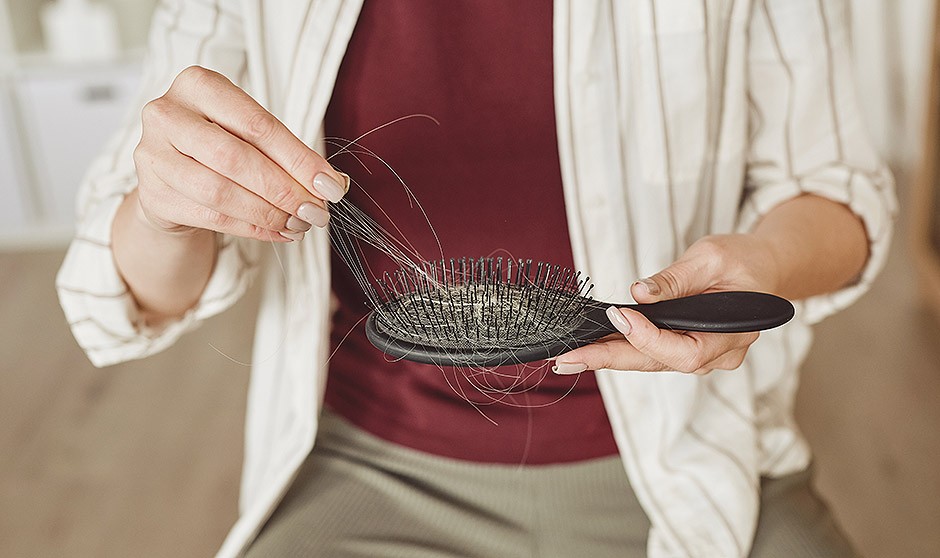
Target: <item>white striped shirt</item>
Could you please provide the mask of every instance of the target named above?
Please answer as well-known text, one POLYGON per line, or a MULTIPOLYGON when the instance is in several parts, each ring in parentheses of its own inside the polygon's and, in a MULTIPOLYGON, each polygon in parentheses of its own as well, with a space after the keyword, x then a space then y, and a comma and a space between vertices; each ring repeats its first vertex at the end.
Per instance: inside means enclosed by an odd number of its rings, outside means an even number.
MULTIPOLYGON (((557 134, 575 265, 592 276, 598 298, 630 302, 628 284, 667 266, 702 235, 746 231, 773 206, 804 193, 818 194, 846 204, 863 219, 870 239, 870 258, 858 281, 841 291, 799 302, 796 320, 761 337, 739 370, 704 376, 599 370, 598 381, 630 481, 651 522, 649 556, 746 556, 757 521, 759 476, 780 476, 806 467, 810 454, 791 416, 799 367, 811 343, 811 324, 851 303, 866 289, 885 260, 896 206, 892 179, 866 140, 855 98, 845 4, 838 0, 555 0, 554 47, 557 134)), ((129 121, 86 176, 78 202, 79 228, 57 279, 60 300, 77 340, 97 366, 148 356, 165 348, 200 321, 232 305, 260 269, 266 278, 258 324, 248 408, 240 516, 218 556, 235 556, 248 544, 279 500, 314 443, 328 355, 329 245, 325 231, 311 231, 305 241, 281 248, 286 272, 262 260, 264 244, 225 237, 211 280, 198 304, 181 319, 156 330, 141 327, 132 299, 114 265, 110 250, 111 221, 124 194, 136 186, 132 152, 140 137, 139 108, 163 92, 181 69, 195 63, 220 71, 244 87, 309 145, 322 148, 322 123, 337 72, 363 0, 168 0, 156 9, 143 89, 129 121)))

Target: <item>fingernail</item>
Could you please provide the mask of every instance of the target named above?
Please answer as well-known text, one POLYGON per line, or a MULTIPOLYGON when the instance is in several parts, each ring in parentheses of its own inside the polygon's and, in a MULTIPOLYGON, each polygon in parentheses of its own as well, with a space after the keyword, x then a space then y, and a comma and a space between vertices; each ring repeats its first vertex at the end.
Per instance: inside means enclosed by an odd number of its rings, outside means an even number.
POLYGON ((348 193, 351 184, 351 180, 350 176, 340 171, 336 171, 344 181, 343 187, 344 193, 348 193))
POLYGON ((320 173, 313 179, 313 188, 326 199, 334 203, 341 200, 345 193, 345 189, 336 181, 328 175, 324 173, 320 173))
POLYGON ((278 234, 293 241, 301 241, 304 237, 304 232, 297 232, 285 231, 278 234))
POLYGON ((637 280, 636 284, 643 286, 649 294, 654 296, 660 294, 660 287, 656 282, 649 278, 643 278, 645 279, 637 280))
POLYGON ((560 363, 556 362, 552 369, 555 374, 562 375, 568 375, 580 373, 587 370, 587 365, 582 363, 560 363))
POLYGON ((305 221, 294 216, 290 216, 286 223, 286 228, 294 232, 305 232, 309 230, 312 226, 312 224, 305 221))
POLYGON ((325 210, 310 202, 305 202, 298 207, 297 214, 299 218, 318 227, 323 227, 329 222, 329 213, 325 210))
POLYGON ((606 311, 607 316, 616 329, 625 336, 629 336, 632 330, 632 327, 623 314, 617 307, 611 306, 606 311))

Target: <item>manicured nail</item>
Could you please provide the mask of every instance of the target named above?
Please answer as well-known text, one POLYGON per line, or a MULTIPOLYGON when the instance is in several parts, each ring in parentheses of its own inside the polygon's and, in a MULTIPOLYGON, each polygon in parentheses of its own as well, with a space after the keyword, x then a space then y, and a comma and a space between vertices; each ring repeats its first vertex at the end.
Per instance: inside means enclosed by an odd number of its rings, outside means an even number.
POLYGON ((660 287, 656 282, 649 278, 643 278, 645 279, 637 280, 636 284, 643 286, 649 294, 654 296, 660 294, 660 287))
POLYGON ((297 214, 299 218, 318 227, 325 227, 329 220, 329 213, 325 210, 310 202, 305 202, 298 207, 297 214))
POLYGON ((286 223, 286 228, 294 232, 305 232, 309 230, 312 226, 312 224, 305 221, 294 216, 290 216, 286 223))
POLYGON ((616 329, 625 336, 629 336, 632 330, 632 326, 626 319, 621 311, 617 307, 611 306, 606 311, 607 316, 616 329))
POLYGON ((580 373, 587 370, 587 365, 582 363, 562 363, 556 362, 552 369, 555 374, 562 375, 568 375, 580 373))
POLYGON ((344 181, 343 185, 344 193, 348 193, 351 184, 351 180, 350 176, 340 171, 336 171, 344 181))
POLYGON ((331 202, 337 202, 341 200, 345 193, 345 189, 336 181, 328 175, 324 173, 320 173, 313 179, 313 188, 322 196, 331 202))
POLYGON ((279 233, 280 235, 293 241, 300 241, 305 237, 303 232, 284 231, 279 233))

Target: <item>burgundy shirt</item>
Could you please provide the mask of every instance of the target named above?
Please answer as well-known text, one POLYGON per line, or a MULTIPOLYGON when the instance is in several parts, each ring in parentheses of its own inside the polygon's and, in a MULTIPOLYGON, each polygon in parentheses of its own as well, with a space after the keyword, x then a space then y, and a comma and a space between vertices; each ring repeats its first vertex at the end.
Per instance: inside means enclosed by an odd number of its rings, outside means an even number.
MULTIPOLYGON (((418 113, 432 115, 440 125, 425 118, 410 118, 367 135, 359 143, 384 159, 405 181, 423 207, 438 236, 445 257, 505 256, 572 266, 555 131, 552 53, 552 13, 551 0, 451 2, 435 0, 366 1, 342 64, 325 120, 326 137, 351 139, 401 116, 418 113)), ((332 285, 340 304, 332 325, 332 355, 325 399, 328 407, 360 427, 384 439, 424 452, 477 462, 543 464, 575 461, 612 455, 617 451, 593 373, 565 377, 553 375, 547 363, 504 367, 485 373, 392 360, 370 345, 364 333, 365 297, 345 263, 333 252, 332 285), (512 394, 480 393, 485 384, 502 390, 518 383, 512 394)), ((380 161, 360 152, 361 163, 349 154, 339 154, 330 161, 360 184, 348 194, 350 201, 389 227, 371 196, 426 259, 440 258, 440 251, 420 210, 410 204, 398 180, 380 161)), ((366 266, 375 272, 395 269, 385 256, 366 248, 366 266)))

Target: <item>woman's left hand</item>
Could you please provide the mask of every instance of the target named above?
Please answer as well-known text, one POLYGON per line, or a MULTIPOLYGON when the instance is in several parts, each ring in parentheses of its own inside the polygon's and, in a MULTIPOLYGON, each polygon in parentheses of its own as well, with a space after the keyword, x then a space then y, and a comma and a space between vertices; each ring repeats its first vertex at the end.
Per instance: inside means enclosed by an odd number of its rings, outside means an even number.
MULTIPOLYGON (((677 371, 704 375, 715 369, 731 370, 740 366, 751 344, 758 339, 759 333, 720 333, 676 332, 657 328, 644 316, 636 311, 611 307, 607 313, 612 323, 623 334, 608 336, 594 343, 556 357, 554 371, 559 374, 573 374, 588 370, 607 369, 641 371, 677 371)), ((739 290, 774 292, 778 282, 776 263, 769 247, 760 239, 748 233, 705 237, 694 244, 673 264, 651 277, 637 281, 631 287, 631 292, 637 303, 649 303, 707 292, 739 290)))

